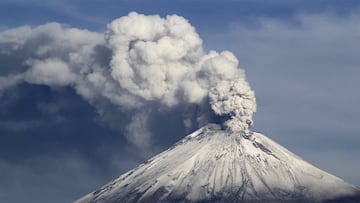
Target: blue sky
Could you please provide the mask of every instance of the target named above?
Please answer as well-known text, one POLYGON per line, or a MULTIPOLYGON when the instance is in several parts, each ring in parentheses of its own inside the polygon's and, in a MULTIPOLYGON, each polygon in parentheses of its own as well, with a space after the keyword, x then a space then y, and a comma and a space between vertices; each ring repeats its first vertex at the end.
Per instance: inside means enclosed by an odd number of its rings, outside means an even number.
MULTIPOLYGON (((162 16, 177 14, 185 17, 196 29, 203 40, 203 46, 208 50, 230 50, 239 58, 241 68, 245 69, 249 83, 256 93, 258 109, 254 117, 254 130, 262 132, 313 164, 355 185, 360 186, 360 162, 358 158, 360 154, 360 107, 360 94, 357 90, 360 85, 360 60, 358 56, 360 52, 360 1, 202 1, 76 1, 50 1, 0 0, 0 32, 23 25, 37 26, 51 22, 57 22, 81 29, 87 29, 102 34, 106 29, 106 24, 119 17, 127 15, 131 11, 147 14, 158 14, 162 16)), ((153 127, 171 126, 157 130, 156 149, 141 155, 129 144, 119 126, 126 125, 128 117, 120 110, 114 110, 112 105, 106 104, 105 115, 99 115, 95 107, 76 93, 72 88, 65 87, 57 88, 41 85, 29 84, 24 82, 5 88, 5 83, 0 83, 0 117, 0 202, 68 202, 93 190, 147 159, 153 154, 165 149, 184 136, 185 131, 173 123, 181 122, 178 117, 168 118, 166 113, 157 115, 153 127), (173 128, 179 128, 176 134, 173 128)), ((13 57, 1 53, 0 58, 0 76, 6 77, 25 68, 22 53, 13 57)), ((5 45, 0 43, 0 51, 6 49, 5 45)))

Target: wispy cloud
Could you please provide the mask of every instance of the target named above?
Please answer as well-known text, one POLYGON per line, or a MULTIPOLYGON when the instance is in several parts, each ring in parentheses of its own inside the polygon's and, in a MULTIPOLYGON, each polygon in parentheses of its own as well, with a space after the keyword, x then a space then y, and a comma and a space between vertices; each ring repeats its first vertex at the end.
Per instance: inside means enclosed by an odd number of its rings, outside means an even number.
POLYGON ((26 121, 0 121, 0 128, 13 132, 22 132, 35 128, 37 128, 43 125, 44 124, 42 121, 34 120, 28 120, 26 121))

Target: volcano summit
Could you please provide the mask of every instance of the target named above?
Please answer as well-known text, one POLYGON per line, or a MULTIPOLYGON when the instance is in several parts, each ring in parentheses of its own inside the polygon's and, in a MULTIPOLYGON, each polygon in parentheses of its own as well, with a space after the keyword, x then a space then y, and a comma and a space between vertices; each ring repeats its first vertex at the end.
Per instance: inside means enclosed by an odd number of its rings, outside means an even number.
POLYGON ((358 202, 360 198, 360 190, 338 178, 315 167, 260 133, 250 132, 222 130, 219 125, 210 124, 190 134, 169 149, 152 158, 145 163, 128 172, 94 192, 87 195, 75 203, 98 202, 114 203, 119 202, 125 203, 174 202, 358 202))

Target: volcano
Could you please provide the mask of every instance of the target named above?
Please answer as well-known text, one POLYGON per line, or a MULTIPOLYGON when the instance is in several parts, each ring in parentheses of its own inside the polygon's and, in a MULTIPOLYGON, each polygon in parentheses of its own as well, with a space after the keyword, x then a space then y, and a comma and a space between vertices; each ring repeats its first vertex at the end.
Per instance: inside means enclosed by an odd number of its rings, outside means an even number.
POLYGON ((187 136, 170 148, 102 187, 76 201, 76 203, 86 203, 90 202, 103 203, 144 203, 161 202, 165 203, 180 202, 225 202, 229 203, 234 202, 360 202, 360 193, 359 189, 328 173, 317 168, 260 133, 248 131, 237 131, 227 130, 216 124, 210 124, 187 136))

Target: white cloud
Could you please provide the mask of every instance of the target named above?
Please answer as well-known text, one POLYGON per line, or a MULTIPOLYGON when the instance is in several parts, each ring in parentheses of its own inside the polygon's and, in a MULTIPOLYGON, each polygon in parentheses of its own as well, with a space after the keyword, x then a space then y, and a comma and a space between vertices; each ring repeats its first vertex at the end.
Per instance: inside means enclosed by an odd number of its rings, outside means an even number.
POLYGON ((76 79, 76 74, 72 73, 68 66, 64 61, 57 59, 46 59, 45 61, 35 60, 31 60, 26 63, 31 67, 25 73, 25 81, 29 83, 36 84, 42 84, 52 86, 63 86, 70 85, 74 83, 76 79))

